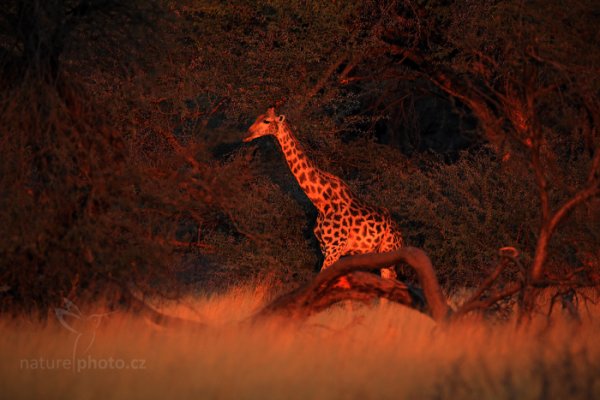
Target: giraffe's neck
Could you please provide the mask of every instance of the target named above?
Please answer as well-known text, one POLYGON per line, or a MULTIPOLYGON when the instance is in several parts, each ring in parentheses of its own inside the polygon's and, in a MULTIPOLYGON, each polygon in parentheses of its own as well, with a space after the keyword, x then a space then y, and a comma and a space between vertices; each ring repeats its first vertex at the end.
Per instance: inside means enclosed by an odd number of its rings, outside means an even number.
POLYGON ((348 187, 340 179, 317 168, 313 161, 309 159, 296 138, 285 121, 283 125, 277 137, 285 158, 290 170, 307 196, 319 211, 323 213, 327 211, 330 207, 337 205, 345 201, 349 201, 347 194, 350 190, 344 190, 348 187), (341 196, 339 195, 340 191, 345 193, 341 196))

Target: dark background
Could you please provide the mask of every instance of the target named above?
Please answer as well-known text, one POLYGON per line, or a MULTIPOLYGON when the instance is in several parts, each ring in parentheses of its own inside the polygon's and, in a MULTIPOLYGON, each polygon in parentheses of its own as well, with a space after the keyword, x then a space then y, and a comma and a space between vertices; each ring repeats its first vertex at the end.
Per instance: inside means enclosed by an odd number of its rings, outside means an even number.
MULTIPOLYGON (((172 297, 191 291, 205 293, 260 280, 270 282, 274 292, 290 290, 315 276, 323 259, 312 232, 316 211, 294 181, 272 137, 242 145, 245 129, 271 105, 277 105, 312 158, 323 169, 342 177, 363 200, 389 209, 400 224, 408 244, 427 250, 447 292, 475 285, 495 267, 499 247, 515 246, 525 266, 533 262, 541 228, 561 206, 587 187, 597 187, 600 108, 600 9, 595 1, 408 1, 381 2, 263 1, 6 0, 0 11, 0 296, 3 311, 43 310, 67 297, 95 298, 108 291, 134 288, 148 294, 172 297)), ((569 212, 555 230, 544 265, 549 273, 593 279, 599 274, 600 212, 597 190, 569 212)), ((508 269, 504 282, 516 279, 520 271, 508 269)))

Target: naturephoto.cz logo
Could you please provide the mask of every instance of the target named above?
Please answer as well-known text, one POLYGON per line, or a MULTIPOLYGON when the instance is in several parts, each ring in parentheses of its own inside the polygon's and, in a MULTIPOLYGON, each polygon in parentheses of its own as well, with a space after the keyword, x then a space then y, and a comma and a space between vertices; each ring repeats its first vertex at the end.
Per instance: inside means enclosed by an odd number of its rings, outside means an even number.
POLYGON ((106 319, 112 313, 99 313, 87 315, 83 314, 73 302, 65 298, 63 308, 55 308, 55 315, 62 326, 73 334, 74 340, 71 358, 48 358, 42 357, 20 360, 20 368, 34 370, 57 370, 61 369, 79 372, 87 370, 142 370, 146 368, 146 359, 127 359, 109 357, 105 358, 92 357, 89 352, 96 338, 96 331, 101 324, 102 320, 106 319))

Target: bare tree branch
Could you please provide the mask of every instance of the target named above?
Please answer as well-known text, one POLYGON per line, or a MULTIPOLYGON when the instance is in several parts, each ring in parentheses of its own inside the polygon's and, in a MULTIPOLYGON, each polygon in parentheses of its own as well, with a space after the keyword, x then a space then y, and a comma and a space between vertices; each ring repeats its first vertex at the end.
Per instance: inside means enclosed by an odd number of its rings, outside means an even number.
POLYGON ((541 229, 536 247, 535 256, 531 269, 530 276, 533 282, 540 280, 543 276, 544 265, 547 257, 547 249, 549 242, 559 223, 578 205, 599 194, 600 194, 600 187, 598 181, 593 181, 591 185, 580 191, 560 206, 550 219, 545 222, 541 229))
POLYGON ((494 292, 494 293, 484 300, 480 300, 474 299, 468 301, 460 307, 456 311, 452 316, 453 320, 468 313, 477 310, 482 310, 486 309, 500 301, 509 298, 523 289, 523 285, 520 283, 512 283, 503 290, 498 292, 494 292))
POLYGON ((333 61, 325 71, 321 77, 316 83, 308 92, 303 95, 301 102, 299 106, 294 109, 299 113, 304 110, 312 98, 316 96, 320 90, 321 90, 326 86, 327 82, 339 67, 347 60, 348 56, 345 52, 344 54, 339 57, 333 61))

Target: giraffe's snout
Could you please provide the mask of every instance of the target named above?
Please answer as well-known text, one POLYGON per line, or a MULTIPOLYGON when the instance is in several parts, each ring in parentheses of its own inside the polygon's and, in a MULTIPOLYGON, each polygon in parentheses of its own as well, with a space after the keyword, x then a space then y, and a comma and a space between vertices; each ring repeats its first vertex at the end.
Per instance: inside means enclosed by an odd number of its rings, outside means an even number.
POLYGON ((255 132, 253 133, 252 131, 248 131, 248 135, 247 136, 243 138, 243 142, 248 142, 252 141, 257 138, 261 136, 260 134, 255 132))
POLYGON ((247 136, 242 139, 243 142, 249 142, 255 139, 255 137, 251 134, 247 136))
POLYGON ((255 123, 249 128, 247 132, 247 136, 243 138, 243 142, 249 142, 260 137, 264 136, 269 133, 263 129, 260 128, 262 128, 259 123, 255 123))

